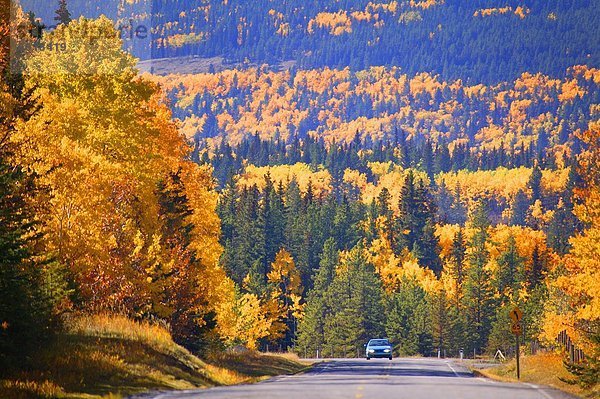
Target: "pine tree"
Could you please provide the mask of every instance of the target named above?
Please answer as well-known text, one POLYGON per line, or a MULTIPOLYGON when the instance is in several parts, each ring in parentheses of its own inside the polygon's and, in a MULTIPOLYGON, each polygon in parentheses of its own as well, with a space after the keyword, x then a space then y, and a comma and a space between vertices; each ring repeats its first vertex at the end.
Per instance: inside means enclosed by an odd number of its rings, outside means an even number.
POLYGON ((16 354, 21 357, 37 345, 41 344, 49 331, 53 301, 44 295, 45 276, 43 266, 35 260, 34 244, 39 238, 36 231, 33 213, 27 202, 27 197, 34 189, 34 182, 31 176, 27 176, 22 169, 11 164, 8 159, 8 155, 4 143, 0 151, 0 365, 7 366, 16 354))
POLYGON ((565 201, 561 198, 547 227, 546 230, 548 245, 558 253, 563 255, 569 252, 571 245, 568 240, 576 233, 578 223, 573 211, 572 203, 565 201))
POLYGON ((362 245, 358 244, 350 252, 345 262, 341 266, 343 270, 336 275, 327 294, 326 304, 332 311, 325 317, 325 354, 329 348, 334 348, 336 355, 353 355, 362 349, 362 344, 374 336, 380 336, 383 332, 383 315, 381 311, 383 304, 383 290, 381 282, 374 272, 374 267, 367 262, 362 245))
POLYGON ((285 221, 284 216, 285 208, 283 199, 275 189, 269 171, 265 176, 265 187, 263 191, 263 197, 262 206, 260 210, 262 214, 261 220, 264 221, 263 231, 265 240, 264 245, 264 250, 265 256, 263 262, 266 265, 271 263, 275 258, 276 253, 282 245, 284 240, 285 221))
POLYGON ((498 268, 496 274, 496 283, 497 289, 503 302, 509 301, 513 295, 518 295, 517 291, 518 291, 523 280, 523 273, 524 269, 523 264, 524 260, 518 253, 516 245, 516 241, 513 235, 508 237, 507 248, 502 252, 500 254, 497 259, 498 268))
POLYGON ((532 252, 531 261, 531 267, 527 273, 527 281, 528 285, 531 290, 535 289, 542 281, 544 277, 544 273, 546 268, 546 262, 544 254, 542 253, 538 244, 536 244, 532 252))
POLYGON ((328 310, 325 300, 327 292, 335 276, 335 270, 339 261, 337 246, 333 238, 329 238, 325 243, 321 257, 320 266, 315 275, 313 287, 307 296, 305 312, 298 329, 298 338, 296 342, 300 353, 305 352, 314 355, 318 349, 322 353, 325 341, 324 325, 328 310))
POLYGON ((531 203, 533 204, 538 200, 542 200, 542 191, 541 187, 542 175, 541 171, 538 165, 536 164, 533 169, 530 177, 528 181, 527 186, 531 192, 531 203))
POLYGON ((400 213, 396 223, 399 239, 398 241, 400 245, 395 248, 395 253, 399 254, 403 248, 408 248, 415 256, 421 265, 429 268, 438 274, 441 272, 441 262, 439 258, 439 247, 437 239, 435 235, 435 217, 436 211, 435 206, 427 188, 422 181, 416 184, 411 170, 407 176, 406 180, 401 192, 401 197, 399 205, 400 213))
MULTIPOLYGON (((0 50, 0 96, 4 104, 0 108, 0 369, 6 370, 26 360, 29 354, 43 345, 59 326, 55 315, 60 314, 59 302, 67 301, 70 293, 66 283, 66 272, 63 266, 57 262, 52 262, 47 255, 40 251, 40 242, 43 238, 39 232, 41 224, 32 205, 32 199, 46 191, 39 189, 37 175, 26 172, 25 168, 16 161, 14 155, 20 148, 14 137, 17 121, 28 121, 38 110, 37 104, 30 93, 23 91, 24 84, 21 75, 4 75, 8 72, 6 47, 2 46, 0 50)), ((7 20, 1 19, 0 31, 7 20)))
POLYGON ((448 214, 448 223, 454 224, 458 224, 462 226, 466 223, 467 219, 467 209, 461 198, 461 191, 460 184, 457 184, 454 191, 453 197, 448 214))
POLYGON ((430 355, 432 350, 431 320, 428 295, 425 291, 414 278, 403 278, 400 288, 387 299, 386 304, 386 322, 385 327, 387 336, 395 346, 397 353, 410 356, 418 354, 426 355, 430 355))
POLYGON ((491 274, 487 266, 489 259, 489 253, 486 247, 487 237, 487 228, 489 224, 485 204, 481 201, 476 208, 471 221, 472 226, 477 229, 471 241, 471 251, 468 257, 469 266, 465 283, 465 295, 464 299, 465 313, 467 323, 466 336, 470 343, 470 348, 480 353, 486 346, 493 314, 493 290, 491 284, 491 274))
POLYGON ((461 227, 455 235, 453 239, 450 256, 450 272, 455 281, 455 305, 460 307, 460 302, 462 295, 463 284, 465 278, 464 263, 466 255, 466 245, 462 228, 461 227))
POLYGON ((54 19, 59 24, 67 24, 72 21, 71 16, 71 15, 68 9, 66 0, 59 0, 59 6, 57 10, 55 12, 56 15, 54 19))
POLYGON ((197 253, 191 247, 191 237, 194 227, 189 218, 193 213, 186 195, 180 171, 168 173, 166 178, 158 182, 157 191, 159 210, 159 218, 161 222, 161 244, 169 258, 153 265, 150 273, 152 298, 152 311, 154 316, 169 320, 174 338, 177 342, 190 348, 197 348, 197 339, 201 333, 199 315, 196 311, 202 299, 197 277, 198 267, 197 253))
POLYGON ((384 217, 384 225, 386 237, 392 247, 397 244, 397 236, 395 226, 394 227, 395 221, 393 211, 391 208, 391 196, 388 189, 384 187, 381 191, 377 198, 377 207, 378 215, 384 217))
POLYGON ((510 224, 515 225, 525 226, 529 208, 530 204, 529 198, 526 195, 523 190, 519 190, 516 194, 513 201, 511 209, 510 224))
POLYGON ((432 336, 434 349, 439 350, 442 356, 448 348, 449 338, 451 332, 451 328, 449 316, 449 306, 447 300, 446 292, 444 290, 440 290, 431 295, 431 310, 432 336))

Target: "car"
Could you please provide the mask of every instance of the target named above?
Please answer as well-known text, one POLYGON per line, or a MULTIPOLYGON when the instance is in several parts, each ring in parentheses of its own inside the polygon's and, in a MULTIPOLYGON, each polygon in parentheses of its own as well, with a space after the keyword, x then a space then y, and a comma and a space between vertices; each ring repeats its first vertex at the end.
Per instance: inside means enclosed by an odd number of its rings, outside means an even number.
POLYGON ((372 339, 365 345, 366 349, 366 359, 369 360, 372 358, 387 358, 392 361, 392 346, 388 340, 384 338, 379 338, 377 339, 372 339))

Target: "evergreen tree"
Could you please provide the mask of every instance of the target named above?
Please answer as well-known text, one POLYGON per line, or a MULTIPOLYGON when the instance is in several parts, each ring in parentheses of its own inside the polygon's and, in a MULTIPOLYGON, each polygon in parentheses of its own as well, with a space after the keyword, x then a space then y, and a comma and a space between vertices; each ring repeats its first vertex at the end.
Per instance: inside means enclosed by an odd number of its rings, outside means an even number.
POLYGON ((494 355, 497 350, 501 350, 503 354, 509 353, 514 347, 514 336, 510 329, 512 322, 509 315, 510 311, 514 308, 513 304, 508 303, 497 307, 491 327, 486 349, 489 355, 494 355))
POLYGON ((59 0, 59 6, 57 10, 55 12, 56 15, 54 19, 59 24, 67 24, 72 21, 71 15, 68 9, 66 0, 59 0))
POLYGON ((497 289, 500 295, 501 301, 505 303, 510 300, 513 295, 518 295, 517 292, 523 280, 523 264, 524 260, 518 253, 514 236, 510 235, 507 242, 507 248, 502 252, 500 254, 497 259, 498 268, 496 274, 496 281, 497 289))
POLYGON ((284 239, 285 221, 284 217, 285 209, 283 197, 275 189, 269 172, 265 176, 265 187, 263 191, 263 197, 261 210, 262 216, 260 219, 264 222, 263 230, 265 239, 264 248, 265 257, 263 261, 265 267, 273 261, 277 252, 282 246, 284 239))
MULTIPOLYGON (((157 193, 161 226, 161 244, 167 251, 169 257, 167 261, 153 265, 152 280, 152 310, 153 316, 169 320, 174 338, 177 342, 189 348, 198 349, 198 338, 203 332, 197 319, 196 310, 201 304, 202 294, 197 277, 198 268, 198 260, 196 252, 191 248, 191 235, 195 225, 188 221, 192 213, 185 191, 185 187, 180 175, 181 171, 169 173, 167 177, 159 182, 157 186, 157 193)), ((212 321, 209 314, 203 324, 210 325, 212 321)))
POLYGON ((491 274, 487 266, 489 259, 489 253, 486 247, 487 237, 487 228, 489 224, 485 204, 481 201, 475 210, 471 223, 477 230, 471 241, 471 251, 468 257, 469 266, 465 283, 465 295, 464 299, 465 313, 467 323, 466 334, 471 350, 479 352, 486 347, 493 314, 493 290, 491 284, 491 274))
POLYGON ((324 354, 331 348, 335 351, 333 355, 352 355, 360 351, 367 340, 375 336, 380 336, 383 332, 383 290, 381 282, 375 273, 372 265, 367 262, 362 245, 358 244, 350 252, 340 271, 335 277, 327 294, 326 304, 332 311, 325 317, 325 345, 324 354))
MULTIPOLYGON (((31 200, 38 195, 47 193, 38 187, 37 176, 27 172, 25 167, 17 163, 14 154, 21 149, 13 139, 17 122, 29 120, 37 110, 37 103, 28 92, 24 92, 22 76, 8 74, 6 49, 3 45, 9 43, 6 35, 0 53, 0 94, 3 103, 0 109, 0 370, 7 370, 11 367, 21 365, 33 351, 40 348, 59 326, 60 303, 65 302, 72 293, 67 284, 66 270, 60 263, 51 261, 48 255, 40 252, 40 242, 43 237, 39 233, 41 227, 31 200)), ((3 18, 0 22, 3 26, 7 19, 3 18)), ((8 15, 9 6, 5 7, 8 15)))
POLYGON ((431 333, 431 320, 428 296, 424 290, 414 278, 403 278, 400 288, 395 292, 389 296, 386 302, 386 320, 385 327, 386 333, 391 342, 395 344, 395 350, 397 354, 410 356, 418 354, 427 355, 431 354, 433 347, 433 341, 431 333))
POLYGON ((446 293, 444 290, 440 290, 431 296, 431 307, 430 312, 431 316, 433 348, 439 350, 441 355, 444 356, 445 351, 449 348, 449 337, 451 333, 451 326, 449 316, 449 306, 447 299, 446 293))
POLYGON ((384 225, 386 237, 392 247, 397 244, 397 236, 395 226, 394 227, 395 221, 393 211, 391 208, 391 196, 388 189, 384 187, 381 191, 377 198, 377 211, 378 215, 384 217, 384 225))
POLYGON ((530 289, 535 289, 542 281, 544 277, 544 273, 546 269, 546 260, 544 255, 541 251, 539 245, 536 244, 532 252, 531 261, 531 266, 527 274, 527 282, 530 289))
POLYGON ((454 224, 458 224, 462 226, 466 223, 467 219, 467 209, 461 198, 461 191, 460 184, 457 184, 454 193, 453 197, 448 213, 448 223, 454 224))
POLYGON ((22 169, 10 163, 5 142, 0 149, 0 366, 7 367, 15 360, 22 360, 23 355, 44 342, 50 332, 49 328, 51 324, 53 307, 56 301, 45 288, 50 276, 48 267, 36 261, 35 244, 40 237, 36 234, 35 219, 27 198, 35 189, 33 177, 24 173, 22 169))
POLYGON ((435 206, 427 188, 421 181, 415 185, 414 174, 410 171, 407 176, 406 180, 401 192, 401 197, 399 206, 400 210, 400 214, 396 224, 396 229, 399 233, 399 242, 400 246, 395 248, 395 253, 400 253, 403 247, 411 250, 421 265, 429 268, 438 274, 441 272, 441 262, 439 258, 439 247, 437 239, 435 235, 435 206))
POLYGON ((328 310, 325 300, 329 288, 335 277, 335 270, 339 261, 337 246, 333 238, 329 238, 325 243, 321 257, 320 266, 315 275, 313 287, 307 296, 305 313, 299 326, 297 344, 300 353, 305 352, 313 355, 318 350, 322 352, 325 341, 324 325, 328 310))
POLYGON ((456 306, 460 306, 460 300, 462 296, 462 292, 465 275, 464 267, 464 263, 466 255, 466 245, 462 228, 461 227, 455 235, 453 239, 450 256, 450 272, 455 281, 456 286, 455 289, 455 302, 456 306))
POLYGON ((519 190, 515 196, 512 205, 511 209, 510 224, 515 225, 525 226, 529 208, 530 204, 529 198, 526 195, 523 190, 519 190))
POLYGON ((546 230, 548 245, 558 253, 563 255, 569 252, 571 246, 568 240, 576 233, 578 222, 573 212, 572 203, 565 201, 561 198, 547 227, 546 230))
POLYGON ((531 203, 535 203, 538 200, 542 200, 542 193, 541 186, 542 174, 539 166, 536 164, 533 169, 530 177, 527 184, 528 189, 531 191, 531 203))

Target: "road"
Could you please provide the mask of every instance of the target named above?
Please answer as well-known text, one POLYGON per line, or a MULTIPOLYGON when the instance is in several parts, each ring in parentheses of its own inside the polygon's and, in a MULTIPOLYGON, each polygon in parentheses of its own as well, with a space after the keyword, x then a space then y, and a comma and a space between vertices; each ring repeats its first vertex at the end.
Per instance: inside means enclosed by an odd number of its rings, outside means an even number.
POLYGON ((384 399, 388 398, 401 399, 443 399, 447 398, 474 399, 564 399, 572 397, 556 390, 526 384, 501 383, 473 376, 469 371, 456 362, 442 359, 413 359, 399 358, 392 361, 385 359, 373 359, 369 361, 362 359, 336 359, 318 364, 310 371, 299 375, 276 377, 256 384, 221 387, 202 390, 160 393, 147 397, 154 399, 337 399, 384 399))

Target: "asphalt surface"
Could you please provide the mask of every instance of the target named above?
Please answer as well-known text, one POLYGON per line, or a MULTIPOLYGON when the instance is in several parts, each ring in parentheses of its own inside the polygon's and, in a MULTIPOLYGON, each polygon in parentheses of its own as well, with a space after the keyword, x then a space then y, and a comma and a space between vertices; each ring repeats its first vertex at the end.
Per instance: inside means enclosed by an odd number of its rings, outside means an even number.
POLYGON ((158 393, 145 397, 155 399, 339 399, 384 399, 388 398, 401 399, 439 399, 446 398, 475 399, 565 399, 573 397, 550 388, 521 383, 502 383, 475 376, 457 362, 441 359, 412 359, 399 358, 391 361, 387 359, 335 359, 318 364, 309 372, 296 375, 276 377, 256 384, 220 387, 201 390, 158 393))

